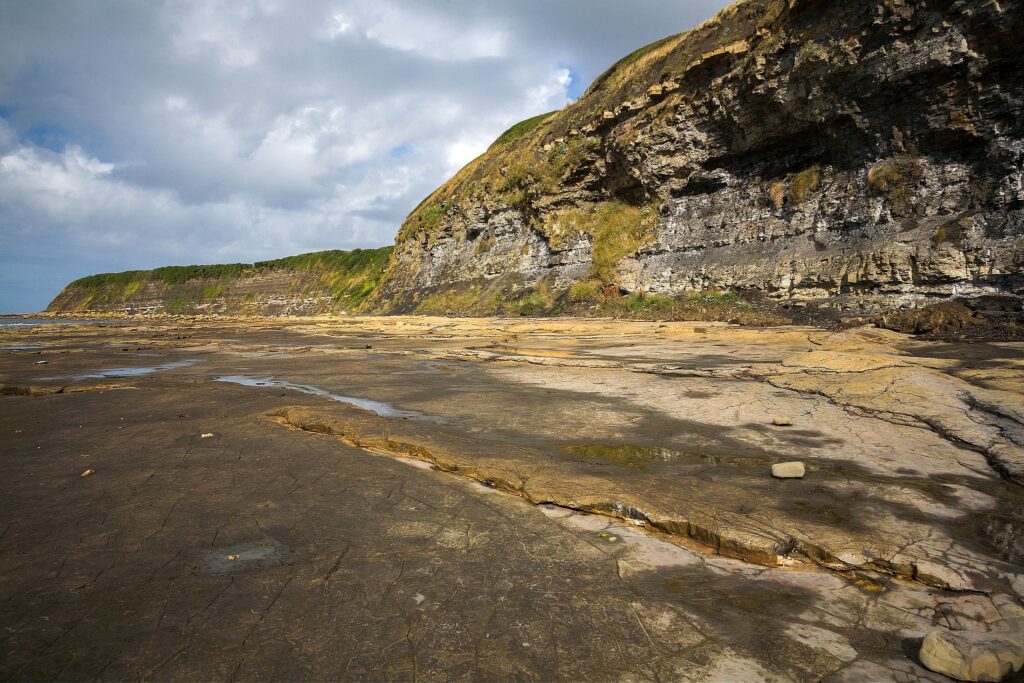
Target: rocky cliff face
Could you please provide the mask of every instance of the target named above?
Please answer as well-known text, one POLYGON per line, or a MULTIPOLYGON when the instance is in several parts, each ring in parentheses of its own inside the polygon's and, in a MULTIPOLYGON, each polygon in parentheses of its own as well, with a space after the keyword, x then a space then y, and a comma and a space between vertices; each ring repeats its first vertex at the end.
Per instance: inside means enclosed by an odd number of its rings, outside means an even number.
POLYGON ((636 51, 603 74, 579 101, 559 112, 521 123, 422 203, 401 226, 392 263, 372 302, 380 310, 425 310, 440 297, 477 306, 539 291, 645 292, 672 295, 705 290, 756 290, 789 306, 824 305, 857 312, 913 306, 953 297, 1005 296, 1016 307, 1024 290, 1024 61, 1019 42, 1024 33, 1024 9, 1019 1, 947 0, 750 0, 734 5, 701 27, 636 51))
POLYGON ((374 250, 334 251, 318 252, 252 264, 168 267, 153 270, 94 275, 72 282, 56 297, 47 310, 53 312, 210 313, 252 315, 315 315, 354 310, 363 305, 376 286, 391 252, 391 247, 374 250))

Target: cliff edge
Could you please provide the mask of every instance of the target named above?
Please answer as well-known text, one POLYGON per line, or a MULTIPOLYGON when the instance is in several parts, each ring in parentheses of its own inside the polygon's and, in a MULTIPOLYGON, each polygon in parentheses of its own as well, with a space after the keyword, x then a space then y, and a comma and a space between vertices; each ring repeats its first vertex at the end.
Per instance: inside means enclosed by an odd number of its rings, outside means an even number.
POLYGON ((908 332, 956 333, 985 317, 1011 337, 1024 332, 1024 62, 1018 41, 1024 34, 1024 7, 1018 2, 967 0, 746 0, 731 6, 701 26, 634 51, 601 75, 575 104, 513 125, 485 152, 424 200, 402 223, 394 249, 376 250, 364 265, 334 267, 349 257, 307 255, 267 263, 169 269, 85 278, 69 285, 48 310, 213 311, 238 313, 413 312, 440 314, 590 314, 727 320, 752 324, 872 322, 908 332))
POLYGON ((1024 282, 1024 190, 1022 186, 1024 69, 1018 38, 1024 35, 1024 9, 1016 2, 940 1, 749 0, 733 5, 698 28, 637 50, 600 76, 581 99, 563 110, 519 123, 414 210, 401 227, 389 268, 369 303, 375 310, 472 313, 515 312, 526 301, 551 311, 557 301, 595 306, 623 295, 685 297, 725 291, 759 295, 789 310, 826 309, 864 315, 961 298, 1003 311, 1019 311, 1024 282))

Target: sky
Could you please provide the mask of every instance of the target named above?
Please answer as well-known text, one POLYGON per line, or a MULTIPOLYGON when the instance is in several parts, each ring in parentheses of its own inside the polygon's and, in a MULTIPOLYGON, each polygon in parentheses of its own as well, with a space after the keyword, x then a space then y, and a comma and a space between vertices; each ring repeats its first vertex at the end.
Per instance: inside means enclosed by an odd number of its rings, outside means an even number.
POLYGON ((728 3, 721 0, 19 0, 0 0, 0 313, 40 311, 68 281, 92 273, 199 263, 249 262, 318 250, 390 245, 404 216, 420 201, 517 121, 565 106, 579 96, 599 73, 634 49, 702 22, 728 3))

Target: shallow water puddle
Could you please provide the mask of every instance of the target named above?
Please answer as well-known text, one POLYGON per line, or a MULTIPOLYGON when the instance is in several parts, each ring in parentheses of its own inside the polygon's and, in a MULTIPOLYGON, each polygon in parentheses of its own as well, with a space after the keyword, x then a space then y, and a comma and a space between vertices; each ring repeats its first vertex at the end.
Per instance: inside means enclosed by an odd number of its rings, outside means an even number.
POLYGON ((562 446, 563 451, 579 456, 601 460, 634 469, 644 469, 656 463, 668 463, 722 465, 729 467, 759 468, 764 466, 764 461, 753 457, 726 455, 705 452, 701 449, 688 451, 661 447, 651 447, 628 444, 608 444, 593 443, 562 446))
POLYGON ((79 381, 87 379, 98 379, 116 377, 131 377, 140 376, 175 369, 191 366, 199 362, 197 359, 185 359, 187 360, 176 361, 150 366, 117 368, 101 371, 96 373, 82 374, 73 376, 73 381, 79 381))
POLYGON ((18 352, 16 351, 36 350, 46 348, 42 346, 30 345, 3 345, 5 346, 0 346, 0 350, 11 351, 18 352))
POLYGON ((387 403, 356 397, 348 396, 332 393, 314 386, 298 384, 269 377, 258 377, 238 375, 214 377, 215 381, 232 383, 245 386, 260 387, 276 387, 327 398, 373 412, 382 417, 395 417, 405 419, 439 420, 419 412, 399 409, 387 403))
POLYGON ((273 540, 253 543, 245 543, 219 549, 209 552, 203 557, 202 572, 208 574, 225 574, 284 564, 280 550, 273 540))
POLYGON ((665 448, 645 447, 627 444, 610 445, 609 444, 581 444, 564 446, 563 450, 575 455, 603 460, 634 469, 643 469, 655 462, 669 462, 677 459, 682 455, 687 455, 680 451, 665 448))

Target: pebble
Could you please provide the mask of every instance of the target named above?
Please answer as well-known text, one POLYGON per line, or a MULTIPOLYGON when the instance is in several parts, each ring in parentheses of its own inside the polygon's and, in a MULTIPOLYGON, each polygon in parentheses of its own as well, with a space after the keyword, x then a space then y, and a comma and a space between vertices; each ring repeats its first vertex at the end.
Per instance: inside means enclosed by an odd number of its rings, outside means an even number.
POLYGON ((773 477, 780 478, 803 478, 805 474, 805 467, 803 463, 799 461, 780 463, 771 465, 771 473, 773 477))

